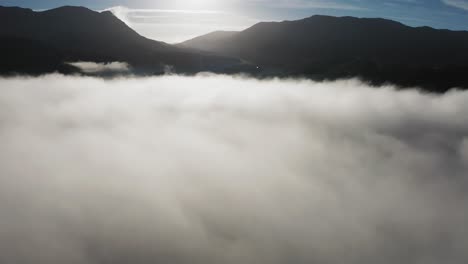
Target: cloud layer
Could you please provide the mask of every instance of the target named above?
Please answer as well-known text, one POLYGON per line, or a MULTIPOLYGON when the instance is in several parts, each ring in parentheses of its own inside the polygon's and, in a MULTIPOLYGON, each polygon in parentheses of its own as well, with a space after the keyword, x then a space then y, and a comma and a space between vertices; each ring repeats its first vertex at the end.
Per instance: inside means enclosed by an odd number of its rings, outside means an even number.
POLYGON ((1 79, 0 108, 0 263, 46 264, 67 263, 87 264, 110 263, 318 263, 466 263, 468 259, 467 201, 468 149, 468 93, 454 91, 443 96, 422 94, 415 90, 395 91, 391 86, 375 89, 355 80, 321 83, 302 80, 254 80, 237 77, 214 76, 141 78, 104 80, 95 78, 50 75, 39 78, 1 79))
POLYGON ((131 72, 130 71, 130 67, 128 63, 122 62, 99 63, 91 62, 84 62, 80 61, 82 62, 72 62, 67 64, 77 67, 81 72, 91 74, 95 74, 116 73, 121 73, 119 74, 131 72))
POLYGON ((468 10, 468 1, 464 0, 442 0, 442 2, 450 6, 466 10, 468 10))

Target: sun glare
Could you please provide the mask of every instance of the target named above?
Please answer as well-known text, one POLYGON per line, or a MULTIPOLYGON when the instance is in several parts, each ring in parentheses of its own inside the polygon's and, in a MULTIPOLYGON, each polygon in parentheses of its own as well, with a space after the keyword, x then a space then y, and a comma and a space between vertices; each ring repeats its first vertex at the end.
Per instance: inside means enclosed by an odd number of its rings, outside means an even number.
POLYGON ((216 9, 222 7, 222 2, 224 1, 206 0, 176 0, 175 3, 176 4, 178 9, 198 9, 196 10, 205 9, 211 9, 209 10, 216 9))

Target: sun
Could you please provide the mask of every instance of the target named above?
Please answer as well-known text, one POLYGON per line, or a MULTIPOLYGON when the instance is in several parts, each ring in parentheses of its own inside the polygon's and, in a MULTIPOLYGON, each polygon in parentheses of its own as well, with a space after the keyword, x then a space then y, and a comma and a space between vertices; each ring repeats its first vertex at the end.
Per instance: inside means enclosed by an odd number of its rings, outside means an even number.
POLYGON ((202 10, 200 9, 211 10, 216 9, 221 7, 223 1, 209 0, 177 0, 173 1, 176 3, 178 9, 182 9, 189 10, 193 9, 194 10, 202 10))

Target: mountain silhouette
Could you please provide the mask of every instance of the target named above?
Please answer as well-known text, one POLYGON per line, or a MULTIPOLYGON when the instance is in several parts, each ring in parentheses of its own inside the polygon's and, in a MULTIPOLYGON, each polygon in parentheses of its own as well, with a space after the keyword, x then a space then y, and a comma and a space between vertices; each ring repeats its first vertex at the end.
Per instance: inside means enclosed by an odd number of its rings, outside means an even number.
POLYGON ((69 66, 66 62, 82 61, 105 62, 120 61, 129 63, 137 72, 148 73, 159 73, 169 66, 179 72, 195 72, 209 70, 213 71, 224 70, 230 66, 238 64, 239 60, 176 47, 165 43, 148 39, 141 36, 108 11, 98 12, 82 7, 67 6, 37 13, 29 9, 13 7, 0 7, 0 54, 2 59, 0 66, 0 73, 26 73, 37 74, 54 71, 69 72, 73 71, 73 67, 69 66))
POLYGON ((462 31, 439 30, 427 27, 410 27, 394 21, 376 18, 335 17, 317 15, 302 20, 277 22, 261 22, 241 32, 215 32, 189 40, 177 46, 213 52, 242 59, 259 66, 261 74, 277 76, 305 76, 318 79, 332 79, 354 77, 360 77, 375 84, 380 84, 388 82, 406 86, 421 86, 428 90, 442 92, 454 87, 468 88, 468 32, 462 31))
POLYGON ((270 22, 261 22, 241 32, 218 31, 175 45, 148 39, 141 36, 108 11, 98 12, 82 7, 67 6, 41 12, 15 7, 0 7, 0 74, 41 74, 50 72, 75 73, 81 70, 67 63, 76 61, 110 62, 118 61, 128 63, 135 74, 163 74, 168 67, 178 73, 194 73, 202 71, 210 71, 220 73, 234 73, 243 72, 259 77, 305 77, 318 80, 359 77, 376 85, 391 83, 406 87, 417 86, 429 91, 444 92, 452 88, 468 88, 468 32, 432 29, 428 27, 410 27, 394 21, 376 18, 333 17, 319 15, 296 21, 270 22))

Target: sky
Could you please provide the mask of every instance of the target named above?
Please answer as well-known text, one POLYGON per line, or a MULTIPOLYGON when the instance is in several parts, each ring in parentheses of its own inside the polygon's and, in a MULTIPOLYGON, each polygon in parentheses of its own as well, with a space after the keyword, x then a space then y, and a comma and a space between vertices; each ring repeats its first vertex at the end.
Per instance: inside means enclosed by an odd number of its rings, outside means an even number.
POLYGON ((321 14, 338 16, 381 17, 399 21, 412 26, 427 26, 457 30, 468 30, 468 0, 389 0, 385 1, 365 0, 337 0, 333 1, 315 0, 166 0, 63 0, 0 0, 0 5, 7 6, 18 6, 41 10, 67 5, 85 6, 95 10, 103 10, 112 8, 119 17, 141 34, 151 38, 172 43, 178 42, 216 30, 242 30, 260 21, 275 21, 299 19, 316 14, 321 14))

